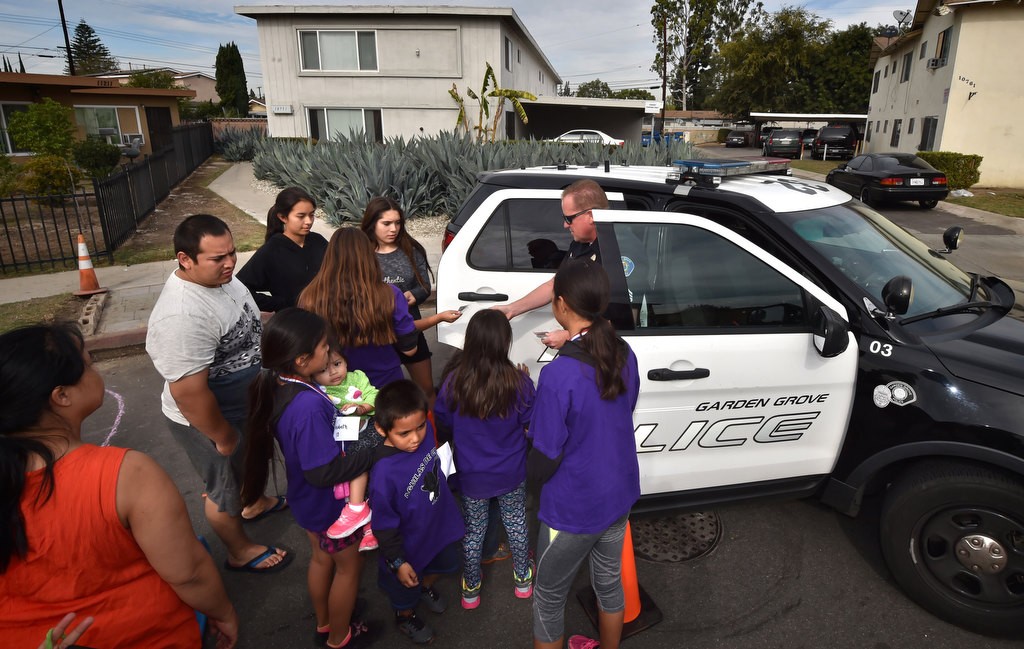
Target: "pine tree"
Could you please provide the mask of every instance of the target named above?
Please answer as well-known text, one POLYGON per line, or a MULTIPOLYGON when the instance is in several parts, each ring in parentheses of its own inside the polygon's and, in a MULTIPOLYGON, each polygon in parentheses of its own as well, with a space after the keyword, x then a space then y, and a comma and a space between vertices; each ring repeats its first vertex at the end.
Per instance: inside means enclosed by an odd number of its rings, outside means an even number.
POLYGON ((248 112, 248 99, 246 78, 242 59, 238 47, 233 41, 226 45, 221 45, 218 50, 215 63, 216 91, 220 98, 222 110, 228 115, 245 116, 248 112))
POLYGON ((19 72, 25 75, 26 71, 26 70, 21 56, 20 51, 18 55, 19 67, 19 72))
MULTIPOLYGON (((75 71, 77 75, 83 75, 108 72, 119 69, 118 62, 99 38, 93 29, 82 19, 75 29, 70 52, 75 65, 75 71)), ((65 70, 66 75, 70 70, 70 66, 66 65, 65 70)))
POLYGON ((10 64, 8 59, 7 58, 5 54, 3 57, 3 70, 5 73, 12 72, 14 72, 13 71, 10 64))

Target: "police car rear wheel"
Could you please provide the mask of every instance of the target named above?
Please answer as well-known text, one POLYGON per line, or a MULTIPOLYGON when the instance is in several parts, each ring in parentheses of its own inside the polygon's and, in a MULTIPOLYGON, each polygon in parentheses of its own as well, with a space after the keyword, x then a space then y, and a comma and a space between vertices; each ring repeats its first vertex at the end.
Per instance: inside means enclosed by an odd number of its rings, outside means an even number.
POLYGON ((917 603, 942 619, 987 635, 1019 635, 1024 632, 1024 485, 1016 478, 993 469, 950 461, 936 461, 920 465, 903 475, 890 489, 883 506, 880 531, 881 543, 886 562, 896 581, 917 603))

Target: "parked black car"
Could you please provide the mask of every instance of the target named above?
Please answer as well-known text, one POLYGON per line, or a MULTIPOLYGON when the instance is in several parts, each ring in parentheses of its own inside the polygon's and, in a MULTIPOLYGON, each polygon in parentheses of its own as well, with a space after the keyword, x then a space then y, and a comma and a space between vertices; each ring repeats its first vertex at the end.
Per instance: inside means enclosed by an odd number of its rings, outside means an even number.
POLYGON ((752 132, 748 130, 733 130, 727 135, 725 142, 725 147, 744 147, 748 146, 752 137, 752 132))
POLYGON ((858 131, 853 126, 847 125, 827 126, 821 129, 815 138, 812 153, 813 159, 840 158, 851 158, 855 153, 859 138, 858 131))
POLYGON ((826 182, 843 190, 869 205, 886 200, 897 201, 917 201, 923 209, 930 209, 936 206, 938 201, 947 198, 948 192, 946 176, 919 157, 908 153, 872 153, 855 157, 851 161, 832 170, 827 174, 826 182))
POLYGON ((798 129, 788 129, 780 128, 772 131, 767 140, 764 147, 764 154, 770 156, 780 156, 796 158, 799 157, 801 150, 801 140, 802 132, 798 129))

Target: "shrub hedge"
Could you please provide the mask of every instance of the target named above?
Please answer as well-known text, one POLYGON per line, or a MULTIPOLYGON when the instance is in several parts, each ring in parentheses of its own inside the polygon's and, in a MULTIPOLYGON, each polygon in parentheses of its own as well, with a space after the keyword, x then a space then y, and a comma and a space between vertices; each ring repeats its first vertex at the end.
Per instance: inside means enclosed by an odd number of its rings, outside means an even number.
POLYGON ((72 146, 72 150, 75 163, 86 172, 89 177, 102 179, 109 175, 112 170, 117 166, 121 158, 121 149, 117 146, 97 139, 87 138, 87 139, 75 142, 72 146))
POLYGON ((918 151, 918 156, 946 175, 947 179, 947 185, 950 190, 959 189, 966 189, 979 182, 980 178, 980 167, 983 157, 978 155, 941 151, 918 151))
POLYGON ((314 196, 330 222, 358 221, 367 202, 372 196, 387 195, 399 202, 408 218, 440 214, 454 215, 474 186, 479 173, 490 170, 557 164, 581 165, 609 163, 615 165, 668 165, 674 160, 695 156, 690 144, 680 141, 643 147, 638 143, 629 142, 623 147, 610 147, 597 144, 574 144, 518 140, 479 144, 468 136, 445 132, 437 136, 387 139, 384 143, 368 142, 359 134, 316 143, 290 138, 265 138, 253 143, 253 164, 255 176, 281 187, 293 185, 301 187, 314 196))

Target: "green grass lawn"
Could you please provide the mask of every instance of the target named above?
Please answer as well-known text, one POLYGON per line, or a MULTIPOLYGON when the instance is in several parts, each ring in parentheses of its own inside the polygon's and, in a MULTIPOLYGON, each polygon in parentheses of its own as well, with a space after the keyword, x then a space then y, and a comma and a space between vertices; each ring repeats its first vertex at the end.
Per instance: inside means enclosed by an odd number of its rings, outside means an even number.
POLYGON ((0 334, 22 326, 44 322, 74 320, 79 317, 86 300, 64 293, 58 295, 27 300, 0 306, 0 334))
POLYGON ((1024 217, 1024 190, 1015 189, 976 188, 970 190, 974 195, 973 197, 953 198, 947 198, 946 202, 957 204, 1014 217, 1024 217))
POLYGON ((822 174, 826 174, 831 170, 844 163, 846 161, 832 160, 814 160, 809 158, 807 159, 791 161, 791 168, 822 174))

